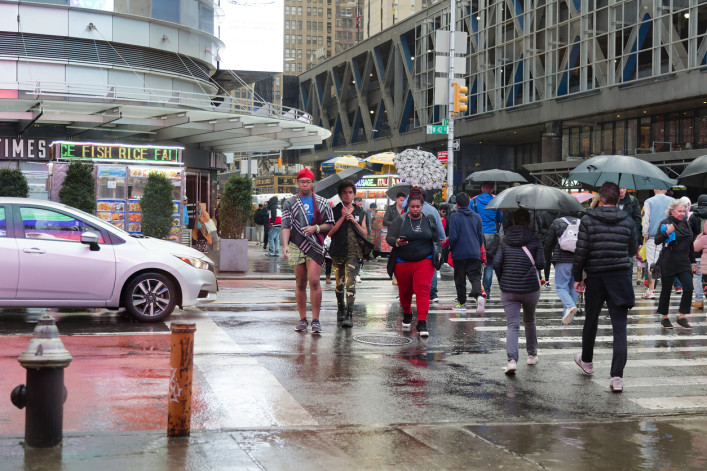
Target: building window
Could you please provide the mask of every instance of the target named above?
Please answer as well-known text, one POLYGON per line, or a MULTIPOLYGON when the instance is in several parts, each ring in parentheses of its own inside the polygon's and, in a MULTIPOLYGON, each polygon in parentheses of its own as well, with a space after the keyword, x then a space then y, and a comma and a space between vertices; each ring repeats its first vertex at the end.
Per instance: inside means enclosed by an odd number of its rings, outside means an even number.
POLYGON ((302 71, 302 64, 300 63, 295 64, 297 65, 297 72, 301 73, 302 71))
POLYGON ((297 35, 297 44, 302 44, 302 35, 297 35))
POLYGON ((297 49, 297 58, 300 59, 302 58, 302 49, 297 49))
POLYGON ((172 0, 152 0, 152 18, 178 23, 180 19, 180 6, 179 2, 175 2, 172 0))
POLYGON ((285 20, 285 29, 290 29, 290 20, 285 20))

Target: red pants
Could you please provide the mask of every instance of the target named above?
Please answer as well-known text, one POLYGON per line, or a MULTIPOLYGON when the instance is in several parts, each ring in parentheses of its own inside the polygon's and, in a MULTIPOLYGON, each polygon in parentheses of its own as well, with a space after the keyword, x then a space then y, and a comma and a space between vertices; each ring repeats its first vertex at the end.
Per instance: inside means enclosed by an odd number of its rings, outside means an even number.
POLYGON ((401 305, 404 313, 411 313, 412 294, 416 295, 417 315, 418 321, 426 320, 429 308, 430 300, 430 290, 432 278, 435 272, 431 259, 424 259, 418 262, 396 263, 395 270, 395 276, 397 280, 401 305))

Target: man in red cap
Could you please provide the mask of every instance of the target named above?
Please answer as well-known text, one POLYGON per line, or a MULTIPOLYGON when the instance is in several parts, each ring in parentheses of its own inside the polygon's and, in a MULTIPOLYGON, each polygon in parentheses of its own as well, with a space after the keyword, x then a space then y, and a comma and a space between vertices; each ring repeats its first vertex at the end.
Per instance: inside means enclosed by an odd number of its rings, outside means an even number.
POLYGON ((324 238, 333 225, 334 221, 332 209, 327 200, 313 193, 314 175, 312 171, 305 168, 297 174, 299 193, 285 201, 282 209, 281 232, 282 254, 294 269, 296 278, 296 298, 300 319, 294 330, 305 333, 309 325, 306 317, 307 283, 309 283, 312 309, 312 334, 320 334, 322 330, 319 318, 322 295, 320 283, 321 268, 325 263, 325 250, 323 246, 324 238))

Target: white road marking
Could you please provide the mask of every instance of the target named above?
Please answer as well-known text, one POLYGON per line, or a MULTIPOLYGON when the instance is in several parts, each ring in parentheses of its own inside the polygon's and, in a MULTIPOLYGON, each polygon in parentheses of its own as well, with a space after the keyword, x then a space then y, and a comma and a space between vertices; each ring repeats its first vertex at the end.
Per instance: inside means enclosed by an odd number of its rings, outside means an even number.
POLYGON ((295 400, 285 388, 269 371, 250 356, 222 329, 207 316, 197 319, 188 319, 196 322, 196 331, 194 341, 194 364, 205 379, 227 414, 225 427, 257 427, 318 425, 317 421, 295 400))
MULTIPOLYGON (((576 325, 560 325, 556 326, 542 325, 537 325, 535 329, 538 331, 569 330, 582 330, 584 326, 575 324, 576 325)), ((657 318, 655 323, 645 324, 628 324, 626 329, 653 329, 660 330, 661 328, 657 318)), ((474 328, 477 331, 505 331, 507 326, 478 326, 474 328)), ((694 327, 698 327, 707 326, 707 322, 691 322, 690 324, 694 327)), ((611 329, 611 324, 600 324, 598 329, 611 329)), ((449 320, 453 321, 456 319, 451 319, 449 320)))
MULTIPOLYGON (((628 342, 651 341, 684 341, 707 340, 707 335, 632 335, 628 335, 628 342)), ((581 343, 582 339, 581 337, 538 337, 538 343, 581 343)), ((596 336, 596 342, 613 342, 613 336, 596 336)), ((525 343, 525 338, 519 338, 519 343, 525 343)), ((503 337, 500 340, 505 343, 507 338, 503 337)))
MULTIPOLYGON (((624 387, 629 388, 650 387, 673 386, 698 386, 707 385, 707 376, 687 376, 665 377, 638 377, 636 378, 628 376, 623 378, 624 387)), ((602 385, 606 385, 606 379, 593 378, 593 382, 602 385)))
MULTIPOLYGON (((648 353, 656 353, 689 352, 702 352, 707 351, 707 346, 677 347, 671 347, 657 346, 655 347, 629 347, 628 351, 629 359, 635 354, 648 353)), ((568 349, 546 349, 540 351, 539 355, 543 356, 554 355, 573 355, 568 349)), ((613 349, 609 348, 594 348, 594 355, 613 354, 613 349)))
POLYGON ((707 408, 707 396, 682 396, 680 397, 664 397, 642 398, 630 398, 628 399, 642 407, 653 410, 689 409, 698 409, 707 408))
MULTIPOLYGON (((707 358, 671 358, 649 359, 632 359, 629 357, 627 364, 627 368, 651 367, 651 368, 658 367, 686 367, 707 366, 707 358)), ((611 366, 611 360, 609 359, 603 360, 593 361, 594 366, 611 366)), ((562 362, 557 363, 564 366, 571 366, 576 367, 574 361, 564 361, 562 362)))

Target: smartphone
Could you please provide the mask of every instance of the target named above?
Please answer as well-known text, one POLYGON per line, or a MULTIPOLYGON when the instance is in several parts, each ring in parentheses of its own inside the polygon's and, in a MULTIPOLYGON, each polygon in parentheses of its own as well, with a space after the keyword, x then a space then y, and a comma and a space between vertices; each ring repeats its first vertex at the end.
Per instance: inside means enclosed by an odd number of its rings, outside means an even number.
POLYGON ((398 237, 401 238, 399 239, 406 241, 407 239, 407 237, 403 235, 402 235, 398 237))

